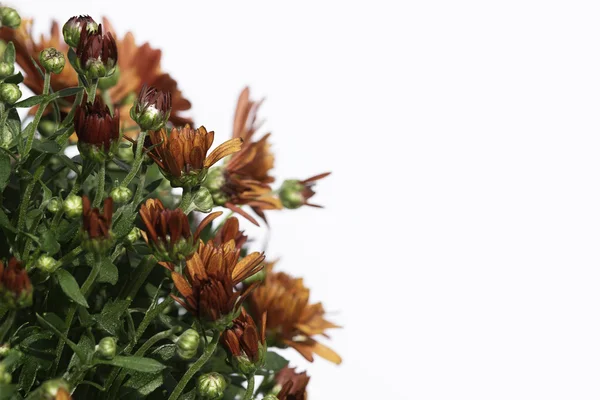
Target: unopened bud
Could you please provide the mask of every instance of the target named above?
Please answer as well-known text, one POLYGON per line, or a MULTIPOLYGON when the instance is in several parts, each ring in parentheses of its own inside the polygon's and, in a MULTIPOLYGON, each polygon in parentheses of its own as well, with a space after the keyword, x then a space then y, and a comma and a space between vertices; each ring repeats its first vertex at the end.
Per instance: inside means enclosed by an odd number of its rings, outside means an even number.
POLYGON ((10 76, 14 74, 14 64, 12 63, 4 62, 0 62, 0 78, 4 78, 10 76))
POLYGON ((54 214, 61 210, 62 206, 62 202, 60 199, 56 198, 51 198, 47 205, 47 207, 48 211, 54 214))
POLYGON ((41 398, 45 400, 52 400, 56 399, 57 395, 61 389, 65 391, 69 392, 69 385, 65 380, 61 379, 55 379, 48 381, 44 382, 41 387, 41 398))
POLYGON ((191 359, 196 355, 200 342, 200 335, 196 331, 192 329, 188 329, 180 335, 180 336, 177 340, 177 353, 182 359, 187 360, 191 359))
POLYGON ((6 26, 12 28, 18 28, 21 23, 21 17, 15 9, 8 7, 0 7, 0 19, 2 26, 6 26))
POLYGON ((6 368, 4 364, 0 363, 0 385, 4 384, 5 385, 11 384, 12 378, 11 374, 7 371, 6 372, 6 368))
POLYGON ((69 195, 63 203, 63 208, 65 215, 69 218, 76 218, 82 215, 83 208, 82 197, 75 195, 69 195))
POLYGON ((6 83, 2 83, 0 86, 0 101, 2 101, 9 104, 13 104, 17 102, 21 98, 22 94, 19 88, 16 84, 6 83))
POLYGON ((116 339, 112 337, 106 337, 101 339, 99 343, 96 347, 96 352, 100 357, 108 360, 112 360, 115 357, 117 348, 116 339))
POLYGON ((65 58, 63 54, 56 49, 51 47, 41 51, 39 59, 41 64, 45 69, 47 71, 55 74, 59 74, 63 69, 65 65, 65 58))
POLYGON ((55 259, 48 255, 45 254, 40 256, 36 262, 36 267, 42 271, 49 274, 50 273, 54 272, 57 268, 58 267, 58 263, 55 259))
POLYGON ((300 207, 304 204, 306 200, 303 194, 304 186, 299 181, 295 180, 286 180, 282 185, 279 194, 280 199, 284 207, 290 209, 296 209, 300 207))
POLYGON ((0 358, 3 358, 7 356, 10 350, 11 349, 9 344, 7 343, 0 345, 0 358))
POLYGON ((132 191, 128 188, 123 186, 118 186, 114 188, 113 188, 110 193, 110 197, 112 197, 115 203, 119 204, 123 204, 129 202, 133 195, 132 191))
POLYGON ((214 372, 201 375, 198 379, 197 388, 198 400, 219 400, 223 398, 227 383, 224 377, 220 374, 214 372))
POLYGON ((78 46, 82 30, 82 29, 86 29, 89 33, 97 32, 98 28, 98 24, 89 16, 79 16, 77 17, 73 17, 68 20, 63 27, 63 34, 65 42, 70 46, 74 48, 78 46))
POLYGON ((171 108, 171 94, 168 92, 162 92, 153 87, 143 86, 133 106, 130 110, 130 115, 133 120, 136 121, 142 130, 158 130, 164 125, 170 116, 171 108))

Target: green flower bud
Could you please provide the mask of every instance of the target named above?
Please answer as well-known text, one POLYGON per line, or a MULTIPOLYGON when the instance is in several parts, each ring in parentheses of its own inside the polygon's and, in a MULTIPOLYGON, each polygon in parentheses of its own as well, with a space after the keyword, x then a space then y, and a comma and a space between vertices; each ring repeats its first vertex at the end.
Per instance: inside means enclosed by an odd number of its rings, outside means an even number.
POLYGON ((141 235, 141 232, 139 228, 135 227, 126 235, 125 239, 125 243, 129 245, 133 244, 140 239, 141 235))
POLYGON ((59 266, 57 260, 56 260, 50 256, 45 254, 44 254, 40 256, 36 262, 36 267, 42 271, 49 274, 50 273, 54 272, 57 268, 59 266))
POLYGON ((142 130, 158 130, 164 125, 170 116, 171 108, 171 94, 168 92, 162 92, 153 87, 149 87, 144 85, 141 90, 138 97, 130 111, 131 118, 136 121, 142 130))
POLYGON ((63 205, 61 200, 57 198, 52 198, 47 205, 47 207, 48 211, 54 214, 55 214, 61 210, 63 205))
POLYGON ((177 340, 177 353, 179 357, 185 360, 188 360, 192 358, 196 355, 200 342, 200 335, 196 331, 192 329, 188 329, 180 335, 180 336, 177 340))
POLYGON ((75 195, 69 195, 63 203, 63 210, 66 216, 73 219, 81 216, 83 210, 83 206, 82 197, 75 195))
POLYGON ((7 371, 6 372, 6 368, 4 364, 0 363, 0 384, 4 384, 7 385, 11 383, 12 379, 12 378, 11 374, 7 371))
POLYGON ((0 147, 7 149, 8 149, 13 141, 13 134, 9 128, 7 124, 6 124, 2 127, 0 127, 0 147))
POLYGON ((63 54, 53 47, 42 50, 39 57, 40 62, 46 71, 56 74, 59 74, 63 69, 65 65, 65 58, 63 54))
POLYGON ((118 187, 113 188, 110 193, 110 197, 112 197, 115 203, 119 204, 123 204, 129 202, 133 195, 133 193, 129 188, 121 186, 116 186, 118 187))
POLYGON ((15 9, 8 7, 0 7, 0 21, 3 26, 7 26, 14 29, 18 27, 21 23, 21 17, 15 9))
POLYGON ((222 187, 226 182, 224 175, 223 167, 214 167, 209 170, 206 176, 205 180, 203 184, 211 193, 214 192, 220 191, 222 187))
POLYGON ((0 62, 0 78, 4 78, 10 76, 14 74, 14 64, 6 62, 0 62))
POLYGON ((49 136, 55 133, 58 127, 58 124, 51 118, 43 118, 38 126, 38 131, 45 137, 49 136))
POLYGON ((224 377, 220 374, 213 372, 202 375, 198 378, 197 387, 198 400, 219 400, 223 398, 227 383, 224 377))
POLYGON ((70 392, 70 389, 68 384, 65 380, 61 379, 52 379, 54 380, 47 381, 43 383, 40 389, 41 391, 41 398, 45 400, 54 400, 57 396, 60 389, 70 392))
POLYGON ((290 209, 296 209, 304 205, 306 200, 303 194, 304 186, 299 181, 295 180, 286 180, 282 185, 279 194, 280 199, 284 207, 290 209))
POLYGON ((116 339, 112 337, 106 337, 101 339, 99 343, 95 348, 96 352, 100 357, 108 360, 112 360, 116 354, 117 346, 116 339))
POLYGON ((11 349, 9 344, 7 343, 0 345, 0 358, 2 358, 6 357, 11 349))
POLYGON ((82 29, 86 29, 89 33, 98 32, 98 25, 91 17, 87 16, 79 16, 77 17, 73 17, 68 20, 63 27, 63 34, 65 42, 70 46, 74 48, 78 46, 80 39, 82 29))
POLYGON ((17 102, 21 98, 22 94, 19 88, 16 84, 2 83, 0 86, 0 100, 4 102, 9 104, 13 104, 17 102))

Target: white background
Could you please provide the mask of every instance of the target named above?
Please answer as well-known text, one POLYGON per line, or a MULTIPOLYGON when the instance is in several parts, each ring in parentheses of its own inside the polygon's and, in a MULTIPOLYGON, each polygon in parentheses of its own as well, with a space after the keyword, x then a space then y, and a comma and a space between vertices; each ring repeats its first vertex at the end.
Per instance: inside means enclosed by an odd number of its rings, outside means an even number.
POLYGON ((17 1, 23 15, 34 15, 40 20, 35 31, 46 30, 50 16, 64 21, 73 14, 109 15, 119 34, 132 29, 138 38, 164 50, 163 67, 178 80, 193 103, 194 121, 216 131, 222 141, 230 134, 233 109, 239 90, 248 83, 256 96, 268 96, 261 115, 267 118, 277 156, 277 178, 305 177, 331 169, 335 173, 319 185, 316 201, 327 206, 325 210, 304 209, 271 215, 270 257, 282 256, 281 268, 305 277, 315 301, 322 300, 336 322, 344 325, 329 343, 345 357, 341 368, 318 359, 312 366, 289 354, 312 375, 310 399, 600 399, 600 253, 600 135, 600 6, 595 1, 486 1, 243 2, 17 1))

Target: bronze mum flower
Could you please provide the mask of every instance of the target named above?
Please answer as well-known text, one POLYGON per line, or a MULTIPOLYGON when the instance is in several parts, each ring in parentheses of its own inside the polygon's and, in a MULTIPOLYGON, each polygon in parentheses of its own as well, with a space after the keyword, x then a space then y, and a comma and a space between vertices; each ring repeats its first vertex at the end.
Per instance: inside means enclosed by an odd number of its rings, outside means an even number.
POLYGON ((229 140, 221 144, 208 155, 208 150, 212 146, 214 138, 214 132, 207 132, 203 126, 196 130, 187 125, 183 128, 173 128, 168 136, 165 128, 158 131, 151 131, 149 135, 151 142, 154 147, 148 154, 157 164, 167 179, 171 181, 172 186, 179 187, 191 187, 198 186, 203 182, 208 168, 221 159, 240 150, 243 141, 238 138, 229 140))
POLYGON ((118 145, 120 133, 119 128, 119 113, 118 109, 114 109, 114 115, 111 115, 109 108, 105 105, 99 97, 97 97, 92 105, 86 101, 76 109, 74 119, 75 132, 79 138, 78 147, 82 155, 90 158, 98 162, 101 162, 111 158, 116 150, 118 145))
POLYGON ((282 272, 274 273, 268 270, 264 283, 255 290, 248 299, 248 308, 251 314, 255 317, 266 313, 268 317, 267 321, 266 330, 268 340, 277 346, 289 346, 295 349, 310 362, 314 360, 313 353, 337 364, 341 363, 341 358, 335 351, 316 341, 313 337, 320 334, 326 336, 326 330, 332 328, 338 328, 338 326, 324 319, 325 312, 321 303, 309 304, 310 290, 304 286, 302 278, 296 279, 282 272))
MULTIPOLYGON (((116 38, 118 57, 117 61, 120 78, 116 85, 107 90, 115 109, 119 109, 122 116, 121 123, 123 128, 134 127, 135 123, 129 116, 132 100, 140 91, 144 83, 154 87, 158 90, 171 93, 172 99, 172 111, 168 119, 175 125, 180 126, 193 122, 188 118, 182 116, 182 112, 191 108, 190 102, 184 97, 176 82, 170 75, 163 72, 161 68, 161 50, 153 48, 147 43, 141 44, 136 44, 134 36, 129 32, 122 37, 116 38)), ((66 55, 70 48, 63 40, 58 22, 53 21, 48 35, 43 35, 38 39, 33 39, 33 19, 24 19, 19 28, 15 29, 4 27, 0 28, 0 39, 14 42, 16 49, 16 57, 18 65, 22 68, 25 79, 24 84, 37 95, 41 94, 43 90, 43 77, 37 72, 36 63, 39 67, 38 55, 43 49, 52 47, 66 55)), ((52 77, 51 86, 54 91, 78 85, 77 73, 68 62, 61 73, 52 77)), ((70 109, 74 97, 60 100, 61 111, 66 114, 70 109)), ((106 31, 115 32, 110 23, 107 19, 103 19, 102 24, 106 31)))
POLYGON ((244 234, 244 232, 239 230, 239 220, 234 217, 230 217, 218 230, 215 234, 213 241, 215 245, 219 246, 228 242, 232 240, 234 241, 237 249, 241 249, 248 239, 247 235, 244 234))
POLYGON ((110 32, 104 34, 102 28, 101 23, 96 31, 91 31, 83 28, 76 51, 79 67, 89 79, 96 79, 109 76, 113 74, 117 65, 118 54, 116 41, 110 32))
POLYGON ((171 94, 168 92, 163 92, 155 88, 144 85, 141 90, 136 101, 131 109, 130 114, 131 118, 139 124, 142 130, 158 130, 165 124, 169 117, 171 110, 171 94))
POLYGON ((317 175, 302 181, 294 180, 285 180, 279 191, 279 196, 284 207, 290 209, 295 209, 305 205, 313 207, 322 208, 322 206, 309 203, 310 198, 314 196, 315 192, 313 188, 317 181, 331 174, 329 172, 317 175))
POLYGON ((147 233, 144 237, 154 251, 157 258, 162 261, 171 262, 178 262, 187 258, 194 252, 197 244, 198 238, 193 236, 191 232, 187 216, 178 208, 174 210, 166 209, 159 199, 148 199, 144 205, 140 208, 140 216, 146 227, 147 233))
POLYGON ((282 209, 282 204, 273 192, 270 185, 275 179, 269 174, 274 165, 274 157, 270 150, 270 145, 268 141, 270 134, 265 135, 257 141, 253 141, 253 137, 261 124, 256 122, 258 109, 263 101, 257 102, 250 99, 249 88, 244 88, 239 97, 234 118, 233 133, 233 138, 243 139, 242 149, 234 155, 221 167, 211 170, 207 182, 207 188, 211 191, 215 204, 224 206, 242 215, 258 226, 257 221, 239 207, 247 204, 256 214, 265 219, 265 210, 282 209))
POLYGON ((11 309, 28 307, 32 304, 33 290, 28 274, 22 263, 13 257, 5 266, 4 262, 0 261, 0 297, 1 303, 11 309))
POLYGON ((265 326, 266 322, 266 315, 262 315, 262 328, 260 333, 253 320, 247 312, 242 308, 239 316, 233 321, 232 326, 226 329, 221 337, 221 343, 229 353, 231 363, 237 371, 247 375, 253 373, 264 364, 266 353, 265 326))
POLYGON ((240 308, 243 301, 256 285, 251 286, 242 291, 237 290, 236 286, 248 277, 262 269, 262 263, 265 258, 263 254, 256 252, 250 254, 240 260, 241 250, 236 249, 235 242, 232 240, 217 247, 211 240, 205 244, 200 242, 198 249, 186 263, 184 275, 173 271, 172 276, 175 285, 183 298, 175 298, 179 303, 200 320, 221 329, 227 327, 235 317, 240 308))
POLYGON ((113 212, 113 201, 110 197, 105 200, 102 215, 97 207, 92 209, 90 199, 86 196, 82 197, 83 212, 82 214, 83 228, 82 235, 83 233, 82 247, 88 251, 98 254, 102 254, 112 246, 113 242, 113 237, 111 229, 113 212))
POLYGON ((306 389, 310 380, 310 378, 306 372, 296 373, 295 368, 285 367, 277 373, 275 378, 276 382, 276 390, 279 389, 277 396, 277 400, 307 400, 307 394, 306 389))

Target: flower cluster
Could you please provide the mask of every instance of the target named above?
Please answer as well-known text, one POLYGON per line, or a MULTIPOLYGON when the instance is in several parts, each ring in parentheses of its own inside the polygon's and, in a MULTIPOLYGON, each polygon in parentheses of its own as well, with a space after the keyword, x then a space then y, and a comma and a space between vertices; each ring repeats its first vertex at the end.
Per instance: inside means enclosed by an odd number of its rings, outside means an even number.
POLYGON ((50 33, 37 39, 32 34, 33 20, 22 18, 16 10, 0 5, 0 193, 0 397, 8 399, 135 398, 261 399, 306 400, 309 376, 295 371, 276 349, 290 347, 312 362, 315 354, 338 365, 342 358, 318 339, 338 326, 326 319, 322 303, 311 303, 303 280, 274 270, 274 263, 266 261, 265 252, 251 249, 255 244, 242 228, 248 221, 265 229, 268 213, 314 205, 315 184, 329 173, 306 179, 284 179, 279 187, 275 186, 275 155, 271 152, 269 132, 261 135, 257 114, 262 101, 253 100, 247 87, 239 95, 231 137, 221 137, 181 114, 192 106, 183 96, 176 81, 160 70, 160 51, 147 44, 137 45, 131 33, 118 37, 106 19, 99 23, 88 15, 73 16, 61 27, 53 22, 50 33), (35 94, 23 100, 24 87, 35 94), (266 378, 255 386, 255 374, 266 378))

